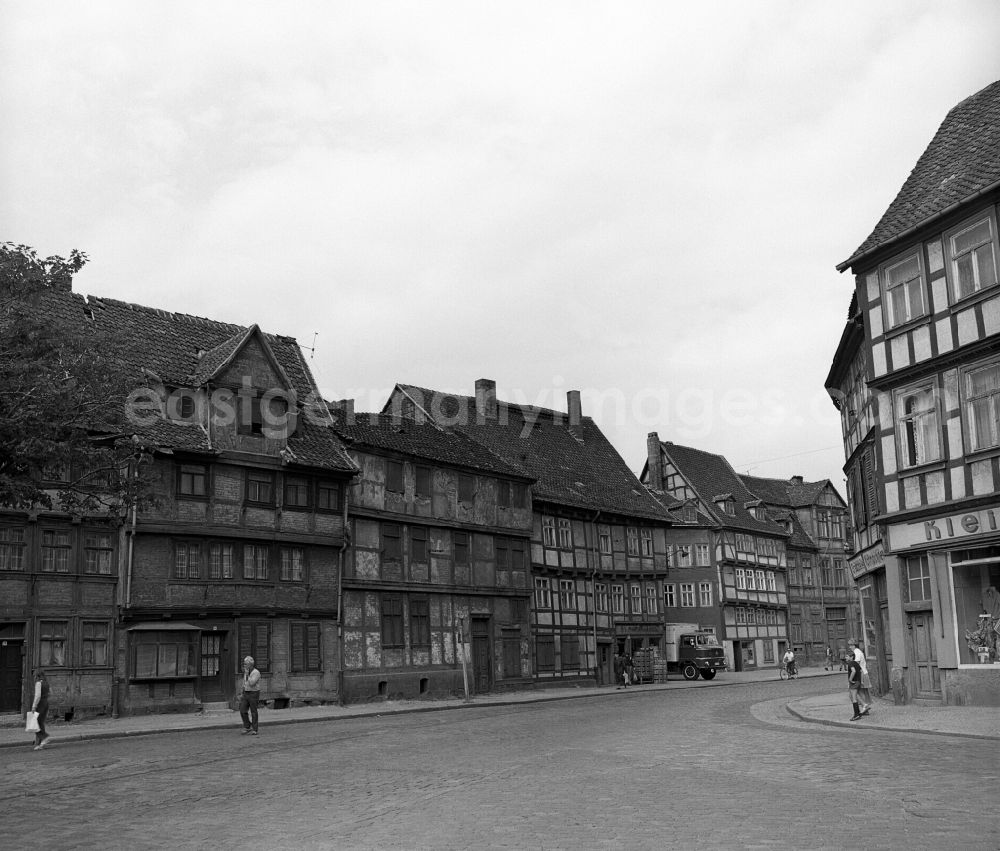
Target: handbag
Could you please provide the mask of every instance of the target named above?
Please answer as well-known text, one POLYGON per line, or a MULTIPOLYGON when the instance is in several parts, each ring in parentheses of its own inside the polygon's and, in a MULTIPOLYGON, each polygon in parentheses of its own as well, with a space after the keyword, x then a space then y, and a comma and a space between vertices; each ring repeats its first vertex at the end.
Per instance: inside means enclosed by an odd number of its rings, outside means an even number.
POLYGON ((34 711, 28 711, 26 714, 26 720, 25 731, 31 733, 36 733, 40 730, 38 722, 38 713, 34 711))
POLYGON ((871 689, 871 683, 869 675, 867 671, 863 671, 861 678, 861 687, 867 689, 871 689))

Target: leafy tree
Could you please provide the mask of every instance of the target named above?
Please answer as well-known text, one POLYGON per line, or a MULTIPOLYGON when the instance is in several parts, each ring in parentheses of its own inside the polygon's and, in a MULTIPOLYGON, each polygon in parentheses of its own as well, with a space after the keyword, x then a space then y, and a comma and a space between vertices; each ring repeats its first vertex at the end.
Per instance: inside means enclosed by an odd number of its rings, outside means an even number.
POLYGON ((57 508, 74 513, 122 512, 139 496, 140 482, 134 473, 142 456, 133 440, 119 427, 124 399, 133 383, 131 370, 118 343, 87 319, 84 300, 71 294, 71 278, 86 264, 86 255, 74 249, 68 259, 56 256, 40 259, 29 246, 0 243, 0 505, 16 509, 57 508))

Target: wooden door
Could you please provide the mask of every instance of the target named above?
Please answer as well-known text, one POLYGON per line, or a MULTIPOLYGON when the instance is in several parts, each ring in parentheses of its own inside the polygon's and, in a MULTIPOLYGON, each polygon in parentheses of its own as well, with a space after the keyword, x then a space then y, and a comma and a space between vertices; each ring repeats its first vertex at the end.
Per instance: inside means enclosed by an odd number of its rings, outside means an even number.
POLYGON ((3 640, 0 644, 0 712, 20 712, 21 708, 23 680, 22 659, 22 641, 3 640))
POLYGON ((226 677, 228 666, 225 662, 225 632, 203 632, 201 638, 200 693, 202 702, 216 702, 224 700, 227 696, 225 687, 226 677))
POLYGON ((472 648, 473 682, 474 692, 478 694, 488 693, 491 688, 491 661, 490 657, 489 626, 488 619, 472 619, 472 648))
POLYGON ((941 695, 939 670, 937 666, 936 649, 934 634, 934 620, 932 611, 920 611, 907 613, 907 629, 909 637, 909 664, 912 692, 915 697, 926 697, 937 698, 941 695))

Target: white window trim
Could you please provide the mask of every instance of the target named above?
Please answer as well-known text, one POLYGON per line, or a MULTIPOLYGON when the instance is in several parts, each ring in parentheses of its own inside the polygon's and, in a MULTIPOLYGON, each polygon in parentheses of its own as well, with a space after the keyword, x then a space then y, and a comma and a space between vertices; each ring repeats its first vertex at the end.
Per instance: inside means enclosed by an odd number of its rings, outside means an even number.
POLYGON ((880 265, 878 271, 882 301, 884 328, 888 331, 907 325, 929 315, 928 306, 927 278, 925 264, 923 258, 922 246, 918 245, 899 254, 880 265), (890 291, 887 285, 887 273, 890 268, 900 265, 913 257, 917 259, 919 274, 919 284, 923 308, 920 313, 897 322, 892 321, 890 291))
POLYGON ((935 380, 931 379, 895 390, 893 396, 893 425, 895 436, 897 455, 898 469, 911 469, 943 461, 942 440, 941 393, 935 380), (934 418, 935 457, 910 463, 906 449, 906 432, 904 423, 913 417, 900 414, 905 398, 924 391, 930 391, 935 404, 931 410, 934 418))
MULTIPOLYGON (((973 424, 974 420, 971 410, 970 394, 968 387, 968 378, 973 372, 994 367, 1000 368, 1000 357, 992 357, 972 364, 964 365, 960 368, 960 385, 961 417, 963 425, 963 434, 965 441, 967 454, 988 451, 1000 447, 1000 426, 998 426, 998 433, 996 442, 977 447, 973 446, 973 424)), ((994 396, 994 409, 1000 416, 1000 392, 994 396)))
POLYGON ((949 304, 955 304, 976 297, 985 291, 997 286, 1000 281, 1000 265, 998 265, 998 233, 996 219, 992 208, 988 208, 970 217, 943 234, 942 241, 944 256, 944 264, 948 284, 949 304), (954 256, 952 252, 952 240, 960 234, 977 226, 984 221, 988 223, 990 230, 990 243, 993 256, 994 274, 999 280, 985 286, 980 285, 972 292, 961 297, 957 291, 957 276, 954 269, 954 256))

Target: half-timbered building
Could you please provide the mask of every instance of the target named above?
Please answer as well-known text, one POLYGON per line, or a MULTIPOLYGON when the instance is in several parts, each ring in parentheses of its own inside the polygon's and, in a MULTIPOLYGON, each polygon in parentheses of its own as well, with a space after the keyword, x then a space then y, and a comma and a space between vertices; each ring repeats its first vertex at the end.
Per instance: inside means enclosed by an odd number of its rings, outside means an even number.
POLYGON ((337 403, 335 428, 361 472, 349 491, 350 548, 343 577, 342 673, 344 702, 466 693, 480 694, 532 683, 529 622, 531 587, 529 540, 532 527, 531 478, 459 431, 443 428, 432 421, 353 412, 353 404, 337 403))
POLYGON ((582 414, 579 391, 567 393, 567 412, 497 400, 495 381, 480 379, 474 397, 434 391, 410 385, 397 385, 382 412, 393 416, 432 421, 466 435, 533 478, 530 558, 533 594, 531 607, 533 674, 538 684, 581 682, 612 683, 614 652, 627 652, 643 659, 654 672, 663 647, 665 614, 663 603, 668 574, 667 531, 672 521, 669 513, 640 483, 591 418, 582 414))
POLYGON ((1000 192, 1000 86, 997 81, 961 102, 950 111, 896 196, 863 244, 837 268, 852 271, 864 335, 868 385, 877 397, 878 448, 881 456, 880 522, 883 526, 893 686, 899 700, 919 699, 953 704, 1000 703, 1000 666, 997 655, 1000 623, 1000 291, 998 284, 998 204, 1000 192))

